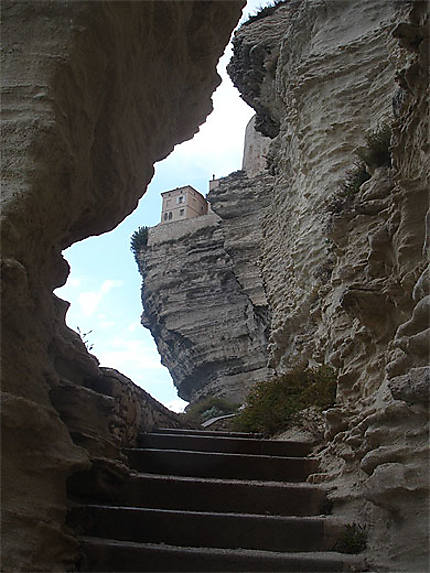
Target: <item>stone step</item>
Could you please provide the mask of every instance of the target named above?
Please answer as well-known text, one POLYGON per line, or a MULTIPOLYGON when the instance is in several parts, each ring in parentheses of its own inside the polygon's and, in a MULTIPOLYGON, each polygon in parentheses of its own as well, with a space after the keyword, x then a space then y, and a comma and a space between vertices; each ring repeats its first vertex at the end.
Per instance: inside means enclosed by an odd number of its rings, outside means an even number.
POLYGON ((140 474, 130 479, 125 488, 121 500, 121 505, 152 508, 215 512, 219 511, 268 515, 291 515, 298 516, 322 514, 327 506, 325 491, 320 487, 309 484, 302 484, 219 479, 140 474))
POLYGON ((181 476, 209 477, 233 479, 260 480, 295 482, 305 481, 309 474, 314 472, 317 467, 317 461, 311 458, 287 457, 239 454, 198 452, 162 449, 145 449, 136 448, 124 450, 129 460, 130 466, 140 472, 181 476))
POLYGON ((117 573, 126 572, 221 572, 276 572, 329 572, 364 571, 363 563, 359 557, 332 552, 326 553, 284 553, 236 549, 230 550, 211 548, 200 548, 180 547, 162 544, 138 543, 86 537, 81 539, 81 546, 85 555, 80 571, 113 572, 117 573))
POLYGON ((195 435, 214 437, 251 438, 258 439, 263 437, 263 435, 258 433, 229 432, 224 431, 204 430, 189 429, 171 428, 156 428, 152 431, 158 434, 162 433, 163 434, 175 435, 177 434, 190 436, 195 435))
POLYGON ((299 442, 267 440, 253 438, 214 436, 189 435, 154 433, 142 434, 139 438, 139 444, 141 448, 186 450, 205 452, 232 453, 259 455, 267 455, 296 457, 302 457, 308 455, 311 449, 310 445, 299 442))
POLYGON ((332 518, 326 517, 301 517, 267 516, 248 514, 181 511, 111 506, 87 505, 73 508, 70 516, 72 524, 80 525, 82 533, 92 537, 150 543, 165 543, 169 545, 189 547, 214 547, 228 549, 240 548, 282 552, 314 552, 331 550, 344 531, 344 527, 332 518))

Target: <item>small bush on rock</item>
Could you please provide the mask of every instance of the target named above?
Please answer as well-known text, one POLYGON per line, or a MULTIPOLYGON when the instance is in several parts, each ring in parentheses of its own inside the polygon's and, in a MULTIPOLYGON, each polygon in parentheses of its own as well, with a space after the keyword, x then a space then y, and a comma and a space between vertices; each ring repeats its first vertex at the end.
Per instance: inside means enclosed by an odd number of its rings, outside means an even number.
POLYGON ((144 226, 138 228, 138 230, 133 233, 131 237, 130 248, 132 252, 137 263, 139 264, 138 257, 139 252, 147 246, 148 236, 148 227, 144 226))
POLYGON ((272 435, 287 428, 295 414, 306 408, 313 406, 322 410, 334 404, 336 392, 336 378, 335 371, 331 368, 324 365, 318 368, 297 369, 281 376, 257 384, 248 395, 245 407, 234 420, 235 430, 249 432, 261 432, 266 435, 272 435))
POLYGON ((229 414, 236 412, 240 405, 232 403, 223 398, 215 397, 207 397, 187 406, 185 413, 181 415, 186 423, 197 425, 199 425, 203 422, 212 418, 229 414))

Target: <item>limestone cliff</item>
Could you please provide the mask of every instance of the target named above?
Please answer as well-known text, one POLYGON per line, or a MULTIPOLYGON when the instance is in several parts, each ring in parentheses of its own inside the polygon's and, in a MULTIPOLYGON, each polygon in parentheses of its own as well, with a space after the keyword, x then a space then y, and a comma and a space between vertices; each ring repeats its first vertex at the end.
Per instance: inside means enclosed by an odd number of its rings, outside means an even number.
POLYGON ((257 112, 255 126, 272 140, 268 154, 268 173, 255 177, 227 177, 208 195, 219 220, 213 219, 195 233, 184 228, 169 241, 158 238, 142 254, 144 317, 153 334, 183 396, 194 399, 205 392, 221 393, 236 392, 235 381, 225 376, 221 385, 193 375, 194 369, 211 363, 210 371, 224 373, 214 357, 224 357, 228 364, 230 348, 241 359, 248 347, 238 343, 242 332, 258 341, 259 363, 280 374, 298 365, 330 364, 339 371, 336 407, 327 411, 325 436, 317 451, 322 471, 311 479, 327 484, 335 513, 367 527, 367 554, 372 570, 426 571, 428 562, 428 494, 429 308, 430 294, 428 267, 429 228, 428 61, 428 18, 426 2, 292 0, 281 3, 267 15, 244 24, 236 34, 229 72, 244 98, 257 112), (383 128, 390 134, 384 161, 372 159, 369 135, 383 128), (343 194, 358 155, 365 160, 363 181, 343 194), (252 320, 252 336, 243 296, 248 297, 261 321, 252 320), (202 303, 207 300, 228 310, 228 321, 219 320, 220 312, 212 312, 202 303), (197 302, 184 294, 191 281, 201 281, 197 302), (221 282, 220 265, 236 280, 221 282))
POLYGON ((112 229, 135 208, 153 174, 153 163, 168 155, 176 143, 191 138, 211 110, 211 94, 220 81, 215 68, 245 3, 240 1, 60 2, 6 1, 2 3, 3 64, 2 69, 3 158, 2 165, 2 394, 2 571, 69 571, 77 557, 77 541, 65 525, 68 477, 75 496, 86 492, 81 489, 100 485, 108 489, 127 472, 119 447, 133 444, 138 430, 157 424, 178 425, 177 417, 116 371, 99 368, 96 358, 89 354, 79 337, 65 326, 64 317, 68 305, 53 295, 53 289, 65 283, 69 269, 60 252, 75 242, 112 229))
POLYGON ((233 403, 242 403, 250 387, 256 382, 270 377, 271 371, 267 367, 267 349, 269 320, 267 302, 257 261, 260 254, 261 230, 259 220, 263 215, 270 195, 272 178, 267 174, 248 178, 245 172, 238 172, 222 179, 208 197, 215 213, 178 222, 161 225, 150 229, 147 247, 140 252, 139 265, 143 277, 142 292, 143 308, 142 323, 151 330, 164 363, 169 369, 180 396, 185 399, 194 401, 206 395, 224 396, 233 403))
POLYGON ((428 237, 428 180, 429 164, 428 129, 428 17, 425 2, 366 1, 352 2, 294 0, 280 5, 273 14, 242 26, 235 36, 230 74, 244 97, 257 111, 257 127, 273 139, 269 153, 270 169, 275 179, 262 225, 262 238, 260 267, 270 309, 269 365, 282 372, 297 364, 329 363, 339 371, 337 406, 327 412, 326 441, 320 453, 323 472, 312 479, 327 483, 336 512, 368 526, 368 556, 374 566, 407 571, 426 571, 428 540, 427 500, 428 492, 429 312, 428 237), (349 200, 334 208, 333 199, 354 163, 354 152, 365 147, 364 134, 387 122, 391 127, 390 164, 383 166, 367 165, 370 177, 349 200))

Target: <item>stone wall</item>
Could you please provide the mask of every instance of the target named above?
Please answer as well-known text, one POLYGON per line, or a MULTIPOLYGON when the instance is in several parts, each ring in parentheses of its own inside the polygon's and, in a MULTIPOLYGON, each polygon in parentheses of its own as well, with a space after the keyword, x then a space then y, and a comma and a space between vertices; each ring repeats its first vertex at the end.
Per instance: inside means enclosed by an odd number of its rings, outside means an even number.
POLYGON ((148 234, 148 246, 151 247, 161 243, 177 240, 189 234, 204 228, 216 225, 221 220, 215 213, 189 219, 170 223, 163 225, 158 225, 149 229, 148 234))
POLYGON ((2 558, 4 571, 60 571, 72 567, 77 555, 77 541, 64 524, 67 507, 66 479, 82 471, 120 477, 127 471, 119 447, 132 444, 139 429, 157 423, 177 425, 177 418, 117 372, 99 368, 96 358, 88 354, 80 338, 66 327, 63 319, 68 306, 53 295, 53 290, 65 283, 69 269, 60 252, 78 240, 110 230, 135 208, 153 174, 153 163, 165 157, 178 142, 191 138, 212 108, 211 94, 220 81, 215 69, 244 3, 233 1, 59 2, 7 1, 2 4, 3 65, 2 70, 3 153, 2 220, 2 448, 2 558))

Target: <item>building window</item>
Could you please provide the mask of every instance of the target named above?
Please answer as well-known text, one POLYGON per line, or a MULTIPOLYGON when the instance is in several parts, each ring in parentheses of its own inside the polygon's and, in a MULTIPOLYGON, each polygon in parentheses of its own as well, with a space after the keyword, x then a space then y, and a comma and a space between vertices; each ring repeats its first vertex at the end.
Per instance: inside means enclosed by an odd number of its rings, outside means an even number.
POLYGON ((169 212, 168 217, 170 221, 172 218, 172 212, 169 212))
POLYGON ((168 217, 168 213, 165 213, 164 216, 164 220, 166 221, 168 217))
POLYGON ((183 198, 183 196, 179 196, 178 199, 178 203, 183 203, 184 196, 183 198))
POLYGON ((184 209, 180 209, 180 216, 183 216, 184 214, 184 209))

